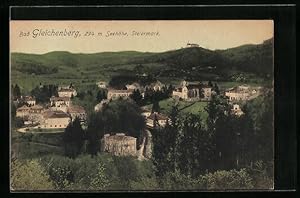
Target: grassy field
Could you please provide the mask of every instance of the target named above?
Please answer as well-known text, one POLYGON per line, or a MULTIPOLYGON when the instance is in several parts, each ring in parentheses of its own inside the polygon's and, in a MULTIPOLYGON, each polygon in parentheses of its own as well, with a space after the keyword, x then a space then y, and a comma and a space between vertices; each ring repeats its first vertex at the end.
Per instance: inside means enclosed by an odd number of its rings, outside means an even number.
MULTIPOLYGON (((201 114, 203 120, 206 120, 207 116, 208 116, 207 113, 204 108, 207 106, 207 102, 199 101, 195 102, 179 101, 178 104, 178 108, 180 112, 181 113, 179 114, 183 116, 189 113, 194 114, 201 114)), ((173 105, 175 104, 175 100, 171 98, 167 99, 166 99, 159 102, 159 107, 160 105, 161 112, 168 115, 169 114, 171 110, 173 105)), ((149 109, 153 108, 152 107, 152 104, 145 106, 149 109)))
POLYGON ((27 158, 25 159, 32 158, 41 157, 45 155, 52 154, 62 155, 64 152, 63 147, 50 145, 41 143, 31 142, 15 142, 17 143, 12 143, 11 149, 13 154, 17 157, 20 158, 27 158))

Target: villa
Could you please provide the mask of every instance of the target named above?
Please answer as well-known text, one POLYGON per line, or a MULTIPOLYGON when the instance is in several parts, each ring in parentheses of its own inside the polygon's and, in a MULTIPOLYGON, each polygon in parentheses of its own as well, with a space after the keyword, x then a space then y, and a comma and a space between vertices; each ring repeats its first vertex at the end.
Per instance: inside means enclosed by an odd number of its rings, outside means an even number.
POLYGON ((240 85, 226 90, 225 93, 225 97, 226 95, 229 99, 229 101, 244 101, 252 99, 258 96, 259 94, 259 87, 257 88, 251 88, 250 86, 244 85, 240 85))
POLYGON ((71 120, 70 116, 66 113, 62 111, 55 111, 47 110, 49 111, 45 111, 43 115, 44 119, 43 122, 40 123, 40 127, 43 128, 66 128, 71 120))
POLYGON ((173 98, 178 98, 186 100, 201 100, 199 99, 205 100, 209 100, 211 99, 212 91, 212 87, 198 83, 192 82, 182 81, 179 87, 176 88, 172 93, 173 98), (203 93, 203 96, 200 95, 202 95, 203 93), (201 93, 202 91, 202 94, 201 93))

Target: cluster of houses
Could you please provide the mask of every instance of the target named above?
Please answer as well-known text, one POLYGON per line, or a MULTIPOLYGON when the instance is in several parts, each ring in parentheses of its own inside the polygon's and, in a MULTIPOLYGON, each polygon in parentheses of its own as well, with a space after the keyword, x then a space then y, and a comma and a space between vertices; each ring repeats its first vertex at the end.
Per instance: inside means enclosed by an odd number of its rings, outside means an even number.
POLYGON ((86 120, 86 112, 84 108, 80 106, 72 104, 71 98, 77 94, 75 89, 71 87, 58 87, 58 97, 53 96, 49 99, 49 103, 46 105, 37 104, 35 98, 31 96, 24 96, 19 99, 18 103, 25 104, 17 109, 16 112, 16 117, 23 118, 25 125, 40 128, 52 129, 53 128, 66 128, 71 121, 78 117, 83 124, 86 120))

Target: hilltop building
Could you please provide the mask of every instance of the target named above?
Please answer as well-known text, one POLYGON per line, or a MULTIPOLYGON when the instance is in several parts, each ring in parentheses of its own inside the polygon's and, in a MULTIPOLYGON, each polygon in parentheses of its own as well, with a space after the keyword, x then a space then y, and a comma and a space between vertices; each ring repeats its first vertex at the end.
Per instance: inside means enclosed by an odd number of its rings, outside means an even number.
POLYGON ((105 134, 103 138, 101 140, 101 151, 103 152, 107 152, 117 156, 136 156, 137 151, 136 150, 136 139, 135 137, 127 136, 123 133, 116 133, 115 135, 105 134))
POLYGON ((194 43, 187 43, 186 47, 199 47, 199 45, 194 43))

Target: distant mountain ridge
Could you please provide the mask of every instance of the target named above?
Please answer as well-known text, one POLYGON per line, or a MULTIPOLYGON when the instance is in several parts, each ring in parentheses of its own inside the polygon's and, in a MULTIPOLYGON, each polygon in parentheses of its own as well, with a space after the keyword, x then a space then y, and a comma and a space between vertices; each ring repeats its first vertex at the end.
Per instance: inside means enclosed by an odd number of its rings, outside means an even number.
POLYGON ((224 50, 211 50, 200 47, 192 47, 158 53, 130 51, 114 52, 104 52, 88 54, 80 53, 72 53, 65 51, 55 51, 39 55, 35 54, 15 53, 11 53, 11 63, 12 73, 23 73, 39 75, 53 74, 63 72, 72 72, 76 67, 78 71, 88 71, 92 73, 97 72, 111 73, 115 72, 128 73, 150 73, 164 77, 187 77, 191 76, 196 78, 198 74, 210 75, 215 77, 220 76, 229 75, 233 72, 247 72, 262 76, 271 75, 273 72, 273 37, 257 45, 245 45, 224 50))

